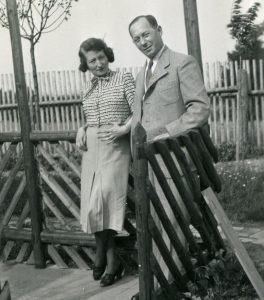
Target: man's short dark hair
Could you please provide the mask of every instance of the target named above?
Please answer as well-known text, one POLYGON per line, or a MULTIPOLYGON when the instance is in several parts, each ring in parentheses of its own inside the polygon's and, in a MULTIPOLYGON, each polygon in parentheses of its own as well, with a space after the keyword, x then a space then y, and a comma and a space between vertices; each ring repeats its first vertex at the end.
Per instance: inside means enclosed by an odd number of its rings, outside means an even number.
POLYGON ((151 27, 156 28, 158 27, 158 23, 156 19, 153 15, 142 15, 138 16, 131 21, 128 27, 130 33, 130 30, 131 26, 139 20, 139 19, 144 18, 146 19, 151 26, 151 27))
POLYGON ((80 64, 79 69, 80 71, 85 72, 89 69, 87 63, 86 58, 83 52, 94 51, 99 51, 103 50, 107 58, 110 63, 114 61, 114 54, 112 48, 108 47, 106 43, 101 39, 94 38, 90 38, 81 43, 79 51, 80 64))

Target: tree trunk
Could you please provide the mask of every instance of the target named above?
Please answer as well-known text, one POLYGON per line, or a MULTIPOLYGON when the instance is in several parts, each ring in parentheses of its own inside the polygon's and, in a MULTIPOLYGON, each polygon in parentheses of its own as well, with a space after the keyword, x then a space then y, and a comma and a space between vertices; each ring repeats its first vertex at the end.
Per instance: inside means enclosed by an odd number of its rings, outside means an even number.
POLYGON ((39 102, 40 104, 39 90, 38 83, 37 72, 35 56, 35 46, 33 42, 34 41, 30 41, 30 52, 32 69, 33 79, 34 88, 33 99, 33 104, 35 109, 32 111, 36 113, 32 116, 33 120, 35 120, 35 129, 40 130, 41 130, 40 113, 40 107, 39 102))

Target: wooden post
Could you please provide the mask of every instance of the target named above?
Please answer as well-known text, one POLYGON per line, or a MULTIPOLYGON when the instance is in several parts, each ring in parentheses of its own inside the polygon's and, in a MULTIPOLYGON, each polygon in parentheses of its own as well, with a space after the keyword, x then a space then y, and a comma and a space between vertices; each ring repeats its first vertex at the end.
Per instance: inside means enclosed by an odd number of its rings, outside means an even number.
POLYGON ((11 41, 16 88, 22 133, 21 135, 23 147, 24 161, 24 165, 27 182, 27 189, 29 198, 32 229, 32 241, 34 252, 35 266, 38 268, 45 268, 44 248, 41 242, 40 234, 42 230, 42 223, 41 202, 40 193, 38 185, 38 175, 33 143, 30 140, 30 134, 31 128, 30 121, 30 117, 24 69, 22 49, 17 12, 16 0, 6 0, 11 41))
POLYGON ((0 281, 0 300, 11 300, 10 286, 9 285, 8 281, 4 281, 2 285, 0 281))
POLYGON ((186 36, 187 40, 188 54, 189 54, 195 57, 199 64, 203 75, 203 68, 201 50, 200 39, 199 30, 199 26, 197 8, 196 0, 183 0, 183 1, 185 20, 186 36))
POLYGON ((237 124, 236 133, 237 131, 236 138, 236 161, 240 161, 240 157, 243 161, 245 154, 245 148, 248 142, 248 120, 247 116, 248 114, 248 110, 249 96, 247 71, 242 69, 241 68, 238 72, 238 84, 237 107, 237 124))
POLYGON ((152 297, 153 285, 153 275, 151 269, 150 261, 151 245, 151 239, 148 227, 148 218, 150 211, 150 203, 147 194, 146 179, 147 181, 148 171, 147 160, 141 157, 143 149, 143 144, 146 140, 146 133, 142 126, 138 123, 132 135, 133 145, 133 154, 134 160, 133 167, 133 171, 135 183, 136 207, 136 222, 138 245, 139 276, 139 300, 149 300, 153 299, 152 297))

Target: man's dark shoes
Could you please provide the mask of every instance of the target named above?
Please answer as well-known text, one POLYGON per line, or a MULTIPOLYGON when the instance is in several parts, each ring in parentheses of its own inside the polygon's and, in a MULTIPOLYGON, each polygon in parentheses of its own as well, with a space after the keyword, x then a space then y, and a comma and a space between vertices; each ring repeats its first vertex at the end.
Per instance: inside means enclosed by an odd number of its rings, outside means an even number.
POLYGON ((116 280, 120 279, 122 275, 122 273, 124 269, 123 264, 122 266, 121 262, 118 268, 115 273, 111 274, 110 273, 106 273, 104 277, 101 279, 100 286, 103 287, 109 286, 113 284, 116 280))
POLYGON ((105 271, 106 265, 105 265, 101 267, 98 267, 94 266, 93 269, 93 276, 94 280, 100 280, 105 271))

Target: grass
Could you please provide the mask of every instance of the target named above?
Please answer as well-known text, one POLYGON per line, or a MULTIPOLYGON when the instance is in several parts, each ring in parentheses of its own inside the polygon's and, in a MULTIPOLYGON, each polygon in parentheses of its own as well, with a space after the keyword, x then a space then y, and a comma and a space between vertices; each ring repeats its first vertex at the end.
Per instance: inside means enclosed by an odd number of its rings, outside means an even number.
POLYGON ((264 222, 264 167, 264 157, 257 160, 246 160, 243 162, 238 163, 234 162, 226 162, 217 164, 217 170, 222 182, 222 190, 219 194, 219 199, 224 209, 231 221, 236 222, 264 222))

